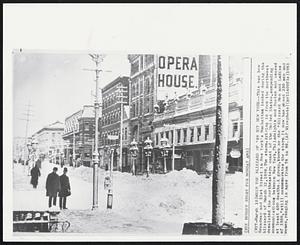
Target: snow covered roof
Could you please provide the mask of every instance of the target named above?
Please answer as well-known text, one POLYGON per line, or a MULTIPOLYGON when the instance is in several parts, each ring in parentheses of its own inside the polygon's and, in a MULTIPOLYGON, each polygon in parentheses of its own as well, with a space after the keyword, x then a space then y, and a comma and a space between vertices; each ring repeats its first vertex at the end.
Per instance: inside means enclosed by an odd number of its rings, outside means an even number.
POLYGON ((61 128, 62 130, 64 127, 64 123, 60 122, 61 121, 57 121, 53 123, 45 127, 45 128, 52 129, 54 128, 57 129, 61 128))

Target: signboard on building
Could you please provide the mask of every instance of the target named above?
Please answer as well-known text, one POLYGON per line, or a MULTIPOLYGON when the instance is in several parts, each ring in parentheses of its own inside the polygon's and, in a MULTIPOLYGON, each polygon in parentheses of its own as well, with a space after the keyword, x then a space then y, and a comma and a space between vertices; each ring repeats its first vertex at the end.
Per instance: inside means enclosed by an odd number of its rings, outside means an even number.
POLYGON ((165 56, 163 55, 159 55, 157 61, 157 99, 159 100, 172 99, 177 96, 180 96, 188 92, 192 92, 198 88, 199 72, 199 60, 198 56, 175 56, 169 55, 165 56))

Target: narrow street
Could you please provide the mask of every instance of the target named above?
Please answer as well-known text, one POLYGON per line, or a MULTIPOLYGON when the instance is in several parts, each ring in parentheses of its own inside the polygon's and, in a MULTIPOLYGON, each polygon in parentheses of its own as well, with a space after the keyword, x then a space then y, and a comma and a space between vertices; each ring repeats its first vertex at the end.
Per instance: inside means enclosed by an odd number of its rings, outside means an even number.
MULTIPOLYGON (((70 221, 71 225, 68 232, 86 232, 140 234, 150 233, 163 234, 181 234, 183 223, 192 221, 207 222, 211 220, 211 180, 190 170, 184 170, 171 172, 165 175, 150 175, 149 179, 144 176, 133 176, 128 173, 113 172, 113 208, 110 210, 106 208, 107 194, 103 187, 104 178, 107 173, 103 170, 99 170, 99 210, 91 210, 92 204, 92 168, 82 167, 76 168, 68 167, 72 194, 68 199, 67 204, 68 210, 61 211, 60 215, 61 219, 70 221)), ((48 200, 46 196, 45 181, 47 174, 51 172, 54 165, 44 160, 41 175, 37 189, 33 189, 30 183, 30 177, 25 174, 22 165, 14 164, 14 210, 48 210, 48 200)), ((242 205, 239 201, 242 197, 241 185, 239 184, 242 180, 242 173, 227 175, 226 182, 226 218, 237 225, 241 225, 242 217, 242 205)), ((58 175, 62 174, 62 169, 59 167, 58 175)))

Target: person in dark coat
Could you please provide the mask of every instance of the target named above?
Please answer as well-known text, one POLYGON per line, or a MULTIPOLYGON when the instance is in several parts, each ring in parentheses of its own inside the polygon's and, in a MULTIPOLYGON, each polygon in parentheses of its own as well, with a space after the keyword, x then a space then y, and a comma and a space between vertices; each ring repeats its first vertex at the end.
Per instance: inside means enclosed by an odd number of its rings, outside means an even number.
POLYGON ((68 170, 67 170, 66 166, 63 171, 63 173, 60 177, 61 189, 59 193, 59 201, 60 209, 67 209, 66 206, 66 204, 67 196, 71 195, 71 190, 70 186, 69 177, 66 175, 68 170))
POLYGON ((52 200, 55 207, 56 205, 57 194, 59 193, 61 187, 60 186, 60 178, 58 174, 56 173, 58 169, 59 168, 55 167, 53 168, 53 172, 48 175, 46 182, 46 196, 49 196, 49 202, 48 204, 50 209, 52 205, 52 200))
POLYGON ((41 174, 38 165, 37 167, 37 163, 31 170, 31 182, 30 182, 33 186, 33 188, 36 188, 38 184, 38 179, 41 174))

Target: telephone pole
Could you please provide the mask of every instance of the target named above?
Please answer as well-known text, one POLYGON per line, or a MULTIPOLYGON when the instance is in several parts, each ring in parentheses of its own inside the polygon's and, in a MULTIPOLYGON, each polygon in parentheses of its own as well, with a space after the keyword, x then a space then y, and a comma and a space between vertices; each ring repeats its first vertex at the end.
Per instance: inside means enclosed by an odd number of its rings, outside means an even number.
POLYGON ((217 58, 217 95, 216 118, 216 138, 214 159, 213 166, 212 194, 212 224, 220 227, 223 225, 225 214, 225 176, 226 166, 228 131, 228 115, 229 111, 228 107, 229 87, 229 60, 228 56, 222 56, 218 55, 217 58))
POLYGON ((22 115, 27 116, 24 118, 20 118, 20 120, 25 120, 26 122, 25 130, 24 147, 23 149, 24 164, 25 165, 26 152, 28 140, 28 131, 29 123, 31 118, 29 118, 35 115, 31 114, 33 111, 31 109, 32 105, 31 105, 29 100, 29 103, 25 106, 27 106, 26 113, 22 113, 22 115))
POLYGON ((101 113, 100 108, 102 108, 102 91, 99 88, 99 73, 103 71, 100 67, 100 63, 103 62, 104 56, 105 55, 95 54, 89 54, 93 61, 96 65, 96 69, 85 69, 83 70, 95 72, 96 92, 95 100, 94 104, 95 112, 95 140, 94 144, 93 163, 93 202, 92 209, 97 209, 98 207, 98 172, 99 162, 98 141, 98 124, 99 118, 101 113), (100 96, 101 98, 99 101, 100 96))
POLYGON ((123 150, 122 152, 123 146, 123 138, 122 138, 124 134, 123 135, 122 129, 123 131, 123 123, 124 105, 125 102, 124 99, 125 98, 127 97, 124 95, 127 91, 127 87, 124 87, 122 84, 119 88, 119 96, 120 110, 120 150, 119 165, 119 169, 122 173, 122 156, 123 150))

